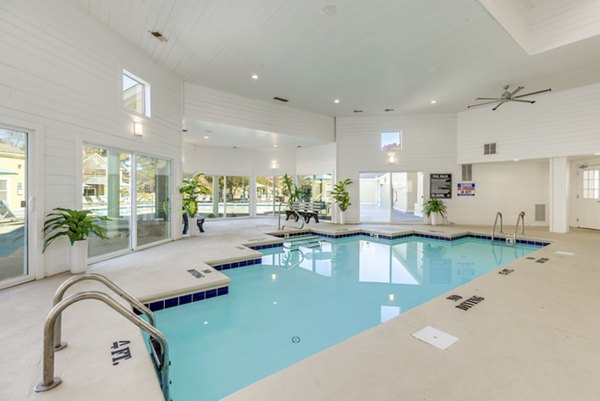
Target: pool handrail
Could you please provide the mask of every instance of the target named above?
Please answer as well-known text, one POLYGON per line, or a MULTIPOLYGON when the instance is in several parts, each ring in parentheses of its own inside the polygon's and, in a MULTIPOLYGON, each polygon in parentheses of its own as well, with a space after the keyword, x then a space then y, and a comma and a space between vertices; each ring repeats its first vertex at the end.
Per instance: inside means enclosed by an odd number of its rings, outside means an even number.
MULTIPOLYGON (((67 280, 60 285, 55 292, 53 299, 53 307, 61 302, 68 288, 77 283, 86 280, 94 280, 101 283, 125 300, 135 309, 146 315, 150 324, 155 327, 156 326, 153 313, 138 300, 105 276, 95 273, 85 273, 73 277, 67 280)), ((59 315, 55 326, 54 345, 56 351, 62 350, 64 348, 69 344, 61 341, 62 321, 61 315, 59 315)))

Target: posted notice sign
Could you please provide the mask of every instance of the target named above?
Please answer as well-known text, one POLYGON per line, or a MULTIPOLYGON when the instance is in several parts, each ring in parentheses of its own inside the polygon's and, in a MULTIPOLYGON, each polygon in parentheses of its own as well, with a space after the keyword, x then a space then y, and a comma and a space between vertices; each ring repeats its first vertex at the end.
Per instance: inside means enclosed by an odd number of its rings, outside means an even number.
POLYGON ((460 196, 475 196, 475 183, 458 183, 457 186, 457 195, 460 196))
POLYGON ((452 198, 452 174, 430 174, 430 198, 452 198))

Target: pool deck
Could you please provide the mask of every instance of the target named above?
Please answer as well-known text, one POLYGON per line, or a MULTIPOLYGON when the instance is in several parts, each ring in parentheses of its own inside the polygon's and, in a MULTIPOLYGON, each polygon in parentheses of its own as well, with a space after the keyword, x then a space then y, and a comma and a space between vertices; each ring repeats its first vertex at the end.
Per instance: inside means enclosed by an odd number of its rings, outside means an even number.
MULTIPOLYGON (((497 269, 429 302, 272 375, 227 397, 227 401, 250 400, 412 400, 500 400, 505 401, 598 400, 600 384, 596 379, 600 364, 600 232, 575 230, 568 234, 551 234, 544 228, 527 227, 527 238, 553 242, 530 256, 549 258, 545 264, 523 258, 505 266, 514 271, 507 275, 498 274, 497 269), (444 352, 416 339, 411 334, 429 324, 460 339, 444 352), (466 311, 455 307, 460 302, 445 299, 450 293, 462 296, 461 301, 475 295, 485 299, 466 311)), ((162 394, 138 329, 107 308, 96 303, 80 303, 66 310, 63 322, 63 336, 71 345, 56 355, 56 374, 65 382, 54 390, 35 394, 32 389, 41 377, 41 353, 43 320, 50 308, 53 292, 70 274, 65 273, 0 291, 0 339, 3 351, 0 355, 0 400, 57 400, 64 401, 97 400, 162 400, 162 394), (132 358, 113 366, 110 346, 118 340, 129 340, 132 358)), ((106 275, 135 296, 148 300, 197 289, 213 288, 227 282, 226 277, 215 271, 212 281, 198 282, 184 270, 256 257, 257 252, 241 245, 278 242, 264 233, 275 231, 276 221, 257 219, 211 222, 201 236, 173 242, 95 264, 89 271, 106 275)), ((326 223, 313 224, 306 227, 323 233, 346 232, 363 229, 386 235, 410 231, 436 235, 455 235, 467 232, 489 234, 489 227, 405 225, 368 225, 338 226, 326 223)), ((69 292, 101 288, 95 283, 81 283, 69 292)))

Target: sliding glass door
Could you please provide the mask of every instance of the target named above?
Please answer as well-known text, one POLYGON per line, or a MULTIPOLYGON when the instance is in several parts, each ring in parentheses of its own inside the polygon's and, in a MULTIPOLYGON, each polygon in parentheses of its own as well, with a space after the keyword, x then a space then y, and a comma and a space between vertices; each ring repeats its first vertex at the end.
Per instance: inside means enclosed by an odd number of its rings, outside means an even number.
POLYGON ((27 248, 27 231, 28 227, 27 220, 27 170, 28 132, 0 128, 0 284, 15 280, 28 275, 27 248))
POLYGON ((131 234, 131 168, 132 154, 91 146, 83 146, 83 194, 82 199, 83 209, 92 210, 96 215, 109 217, 111 221, 101 222, 107 229, 108 240, 102 240, 95 236, 89 237, 88 253, 91 257, 129 250, 131 246, 130 238, 131 234))
POLYGON ((170 238, 170 162, 167 160, 146 156, 136 155, 136 214, 137 230, 136 234, 137 242, 137 247, 161 241, 170 238))
POLYGON ((82 203, 84 209, 93 211, 96 215, 110 217, 109 221, 101 222, 107 229, 108 240, 102 240, 95 236, 89 238, 88 256, 97 260, 127 252, 133 249, 170 238, 170 161, 158 158, 90 145, 84 145, 83 150, 83 170, 82 203))
POLYGON ((278 204, 283 201, 283 177, 277 176, 273 177, 256 177, 255 217, 274 216, 278 209, 278 204))

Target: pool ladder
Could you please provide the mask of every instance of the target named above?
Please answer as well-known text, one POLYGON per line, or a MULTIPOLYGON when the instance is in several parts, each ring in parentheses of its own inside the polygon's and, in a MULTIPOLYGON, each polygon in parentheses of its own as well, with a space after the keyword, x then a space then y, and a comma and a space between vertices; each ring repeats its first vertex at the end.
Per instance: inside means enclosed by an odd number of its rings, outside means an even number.
POLYGON ((503 231, 503 219, 502 214, 499 210, 496 215, 492 231, 491 236, 491 241, 493 242, 495 239, 495 234, 498 221, 500 222, 500 229, 499 234, 504 234, 503 231))
POLYGON ((70 306, 82 300, 94 299, 104 303, 144 331, 149 334, 153 358, 160 375, 162 392, 166 401, 170 401, 169 394, 169 369, 170 365, 168 339, 155 326, 155 320, 152 312, 137 300, 106 277, 95 273, 86 273, 71 278, 63 283, 56 291, 53 300, 53 307, 45 320, 43 342, 42 381, 34 387, 34 392, 42 392, 47 391, 59 385, 63 381, 58 377, 54 377, 54 368, 55 352, 64 349, 68 344, 61 342, 61 316, 63 311, 70 306), (86 291, 77 293, 63 299, 66 290, 74 284, 84 280, 94 280, 103 284, 129 303, 134 309, 147 316, 149 322, 145 321, 104 292, 96 291, 86 291))
POLYGON ((524 227, 524 220, 525 212, 523 211, 521 211, 517 219, 517 222, 515 226, 515 230, 513 236, 513 242, 516 246, 517 240, 517 234, 519 226, 519 223, 521 223, 521 229, 522 227, 521 235, 523 235, 525 234, 524 227))

